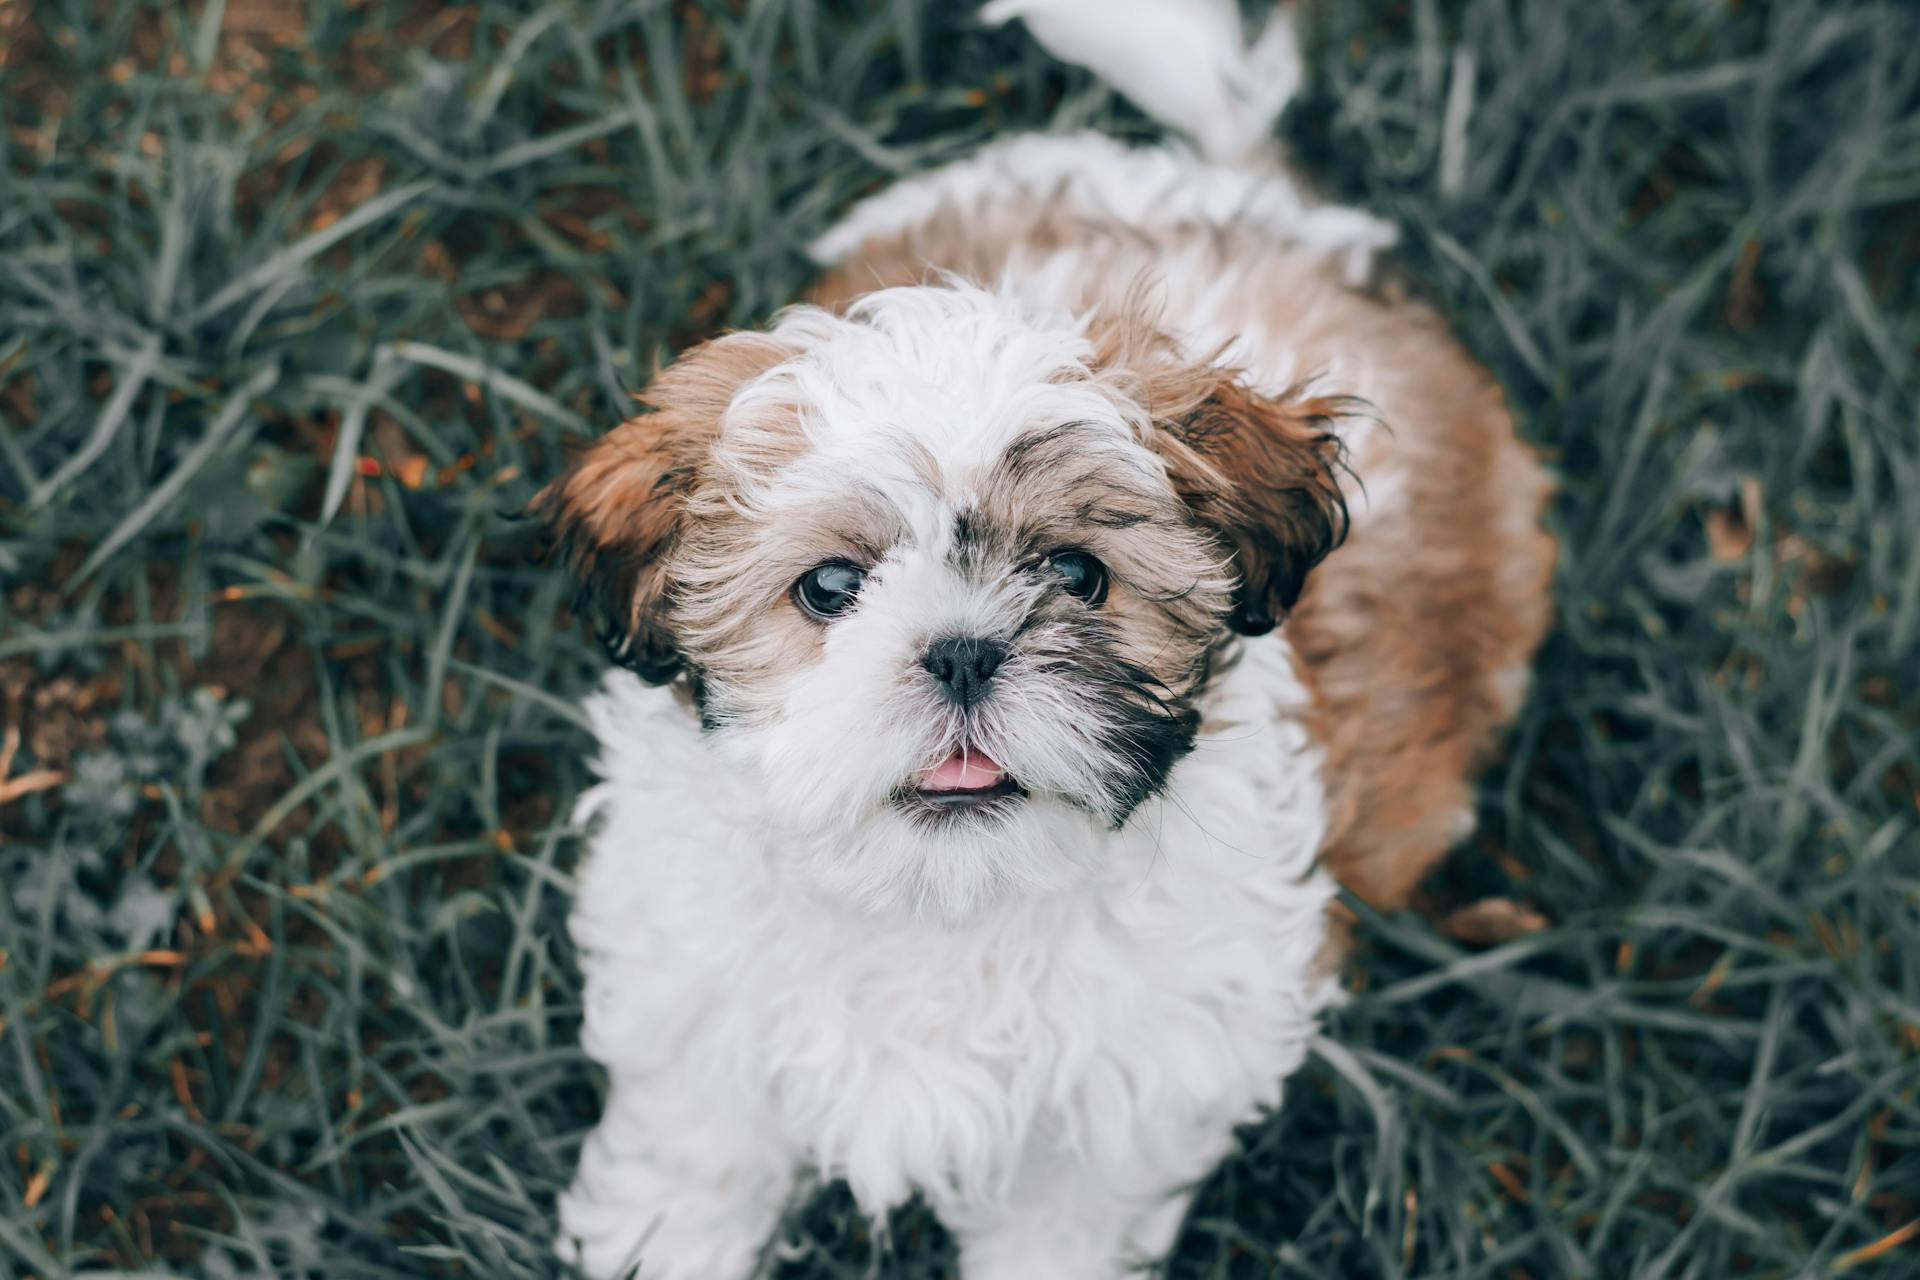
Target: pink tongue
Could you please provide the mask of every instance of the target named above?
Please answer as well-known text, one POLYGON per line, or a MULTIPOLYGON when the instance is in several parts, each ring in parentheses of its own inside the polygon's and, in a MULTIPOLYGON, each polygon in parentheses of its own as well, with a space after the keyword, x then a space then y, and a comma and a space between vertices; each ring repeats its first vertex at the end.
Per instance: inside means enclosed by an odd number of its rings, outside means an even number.
POLYGON ((1006 774, 1000 765, 989 756, 976 749, 970 749, 964 753, 957 752, 932 768, 924 771, 920 778, 920 788, 929 791, 956 791, 985 789, 1001 782, 1006 774))

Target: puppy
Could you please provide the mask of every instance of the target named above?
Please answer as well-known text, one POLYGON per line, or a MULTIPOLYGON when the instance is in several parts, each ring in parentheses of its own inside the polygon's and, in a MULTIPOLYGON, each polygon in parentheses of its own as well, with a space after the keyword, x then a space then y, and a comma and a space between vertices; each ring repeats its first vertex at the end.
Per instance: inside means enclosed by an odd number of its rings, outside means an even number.
POLYGON ((603 779, 579 808, 594 830, 572 921, 586 975, 584 1046, 609 1072, 607 1107, 560 1207, 562 1249, 591 1275, 718 1280, 749 1275, 801 1168, 844 1180, 869 1213, 923 1193, 958 1239, 966 1280, 1107 1279, 1168 1249, 1190 1188, 1302 1060, 1336 985, 1330 914, 1336 881, 1391 907, 1472 823, 1470 771, 1520 699, 1545 621, 1553 546, 1537 525, 1548 488, 1490 380, 1427 310, 1361 287, 1392 230, 1362 212, 1315 204, 1262 148, 1298 70, 1284 17, 1248 46, 1231 0, 1144 0, 1126 25, 1093 0, 1003 0, 1051 49, 1092 66, 1205 149, 1130 149, 1096 136, 1018 138, 876 196, 818 243, 828 273, 812 304, 684 353, 645 393, 654 410, 612 430, 539 496, 621 667, 588 703, 603 779))

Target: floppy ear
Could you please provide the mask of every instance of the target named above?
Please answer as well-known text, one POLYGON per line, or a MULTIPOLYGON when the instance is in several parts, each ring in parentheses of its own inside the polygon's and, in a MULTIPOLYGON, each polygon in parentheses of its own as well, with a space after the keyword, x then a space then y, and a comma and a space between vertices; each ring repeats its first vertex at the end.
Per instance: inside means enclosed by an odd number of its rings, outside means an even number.
POLYGON ((1332 425, 1367 410, 1364 401, 1344 396, 1306 396, 1303 383, 1274 396, 1262 395, 1240 382, 1240 370, 1211 359, 1195 361, 1151 321, 1151 298, 1139 291, 1088 316, 1094 375, 1145 409, 1151 421, 1147 443, 1162 457, 1169 479, 1199 525, 1211 531, 1229 557, 1237 579, 1228 625, 1243 635, 1271 632, 1298 600, 1308 574, 1346 535, 1349 519, 1338 478, 1344 466, 1344 448, 1332 425))
POLYGON ((1153 402, 1154 379, 1148 379, 1149 408, 1155 419, 1154 446, 1167 465, 1170 480, 1199 523, 1211 529, 1230 553, 1239 578, 1229 623, 1241 635, 1260 635, 1272 630, 1298 600, 1309 572, 1347 535, 1348 515, 1338 480, 1344 452, 1332 424, 1360 408, 1359 402, 1345 397, 1306 397, 1296 388, 1275 397, 1263 396, 1237 382, 1233 369, 1182 370, 1173 378, 1175 395, 1153 402), (1208 386, 1205 374, 1218 375, 1208 386))
POLYGON ((692 501, 699 490, 726 410, 742 383, 788 355, 787 349, 760 335, 738 334, 715 339, 687 352, 639 397, 656 411, 624 422, 586 448, 566 471, 537 494, 531 509, 548 527, 557 553, 580 583, 579 610, 592 618, 610 658, 655 684, 669 681, 682 669, 682 656, 672 628, 675 551, 687 536, 692 501))

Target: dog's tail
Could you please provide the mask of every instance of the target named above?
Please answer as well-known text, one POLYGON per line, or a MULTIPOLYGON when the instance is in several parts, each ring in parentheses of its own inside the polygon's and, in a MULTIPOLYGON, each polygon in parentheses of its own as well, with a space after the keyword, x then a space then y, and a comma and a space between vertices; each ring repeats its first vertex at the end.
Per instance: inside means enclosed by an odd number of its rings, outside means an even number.
POLYGON ((1037 41, 1058 59, 1086 67, 1151 116, 1188 137, 1210 161, 1231 164, 1252 160, 1271 149, 1274 125, 1302 83, 1302 65, 1288 8, 1277 8, 1257 37, 1249 39, 1236 0, 993 0, 980 11, 983 20, 993 25, 1020 18, 1037 41))
POLYGON ((1323 204, 1300 186, 1283 162, 1273 127, 1303 81, 1290 11, 1279 7, 1254 39, 1243 28, 1237 0, 990 0, 979 12, 988 23, 1021 19, 1050 54, 1088 68, 1199 149, 1198 159, 1181 148, 1130 147, 1095 133, 1018 135, 994 141, 972 156, 901 181, 861 202, 808 248, 822 266, 841 263, 872 241, 923 226, 948 208, 981 216, 998 204, 1062 209, 1097 222, 1139 228, 1234 225, 1303 251, 1341 257, 1351 282, 1365 280, 1375 253, 1395 243, 1394 227, 1360 210, 1323 204))

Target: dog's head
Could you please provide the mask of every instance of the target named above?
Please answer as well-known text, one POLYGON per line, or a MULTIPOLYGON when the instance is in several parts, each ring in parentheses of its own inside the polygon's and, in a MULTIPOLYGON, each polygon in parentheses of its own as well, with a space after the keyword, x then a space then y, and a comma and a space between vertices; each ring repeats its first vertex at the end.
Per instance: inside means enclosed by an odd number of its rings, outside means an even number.
POLYGON ((655 408, 604 436, 537 499, 581 580, 614 657, 654 683, 685 677, 722 759, 747 775, 777 817, 776 839, 821 887, 864 904, 962 916, 1004 891, 1040 891, 1078 873, 1073 856, 1159 791, 1197 733, 1196 697, 1227 637, 1269 631, 1295 602, 1307 572, 1344 534, 1333 400, 1256 395, 1228 370, 1184 359, 1150 326, 1104 317, 1036 317, 998 294, 962 286, 920 286, 869 293, 840 315, 809 307, 789 312, 767 333, 726 335, 683 355, 644 396, 655 408))

